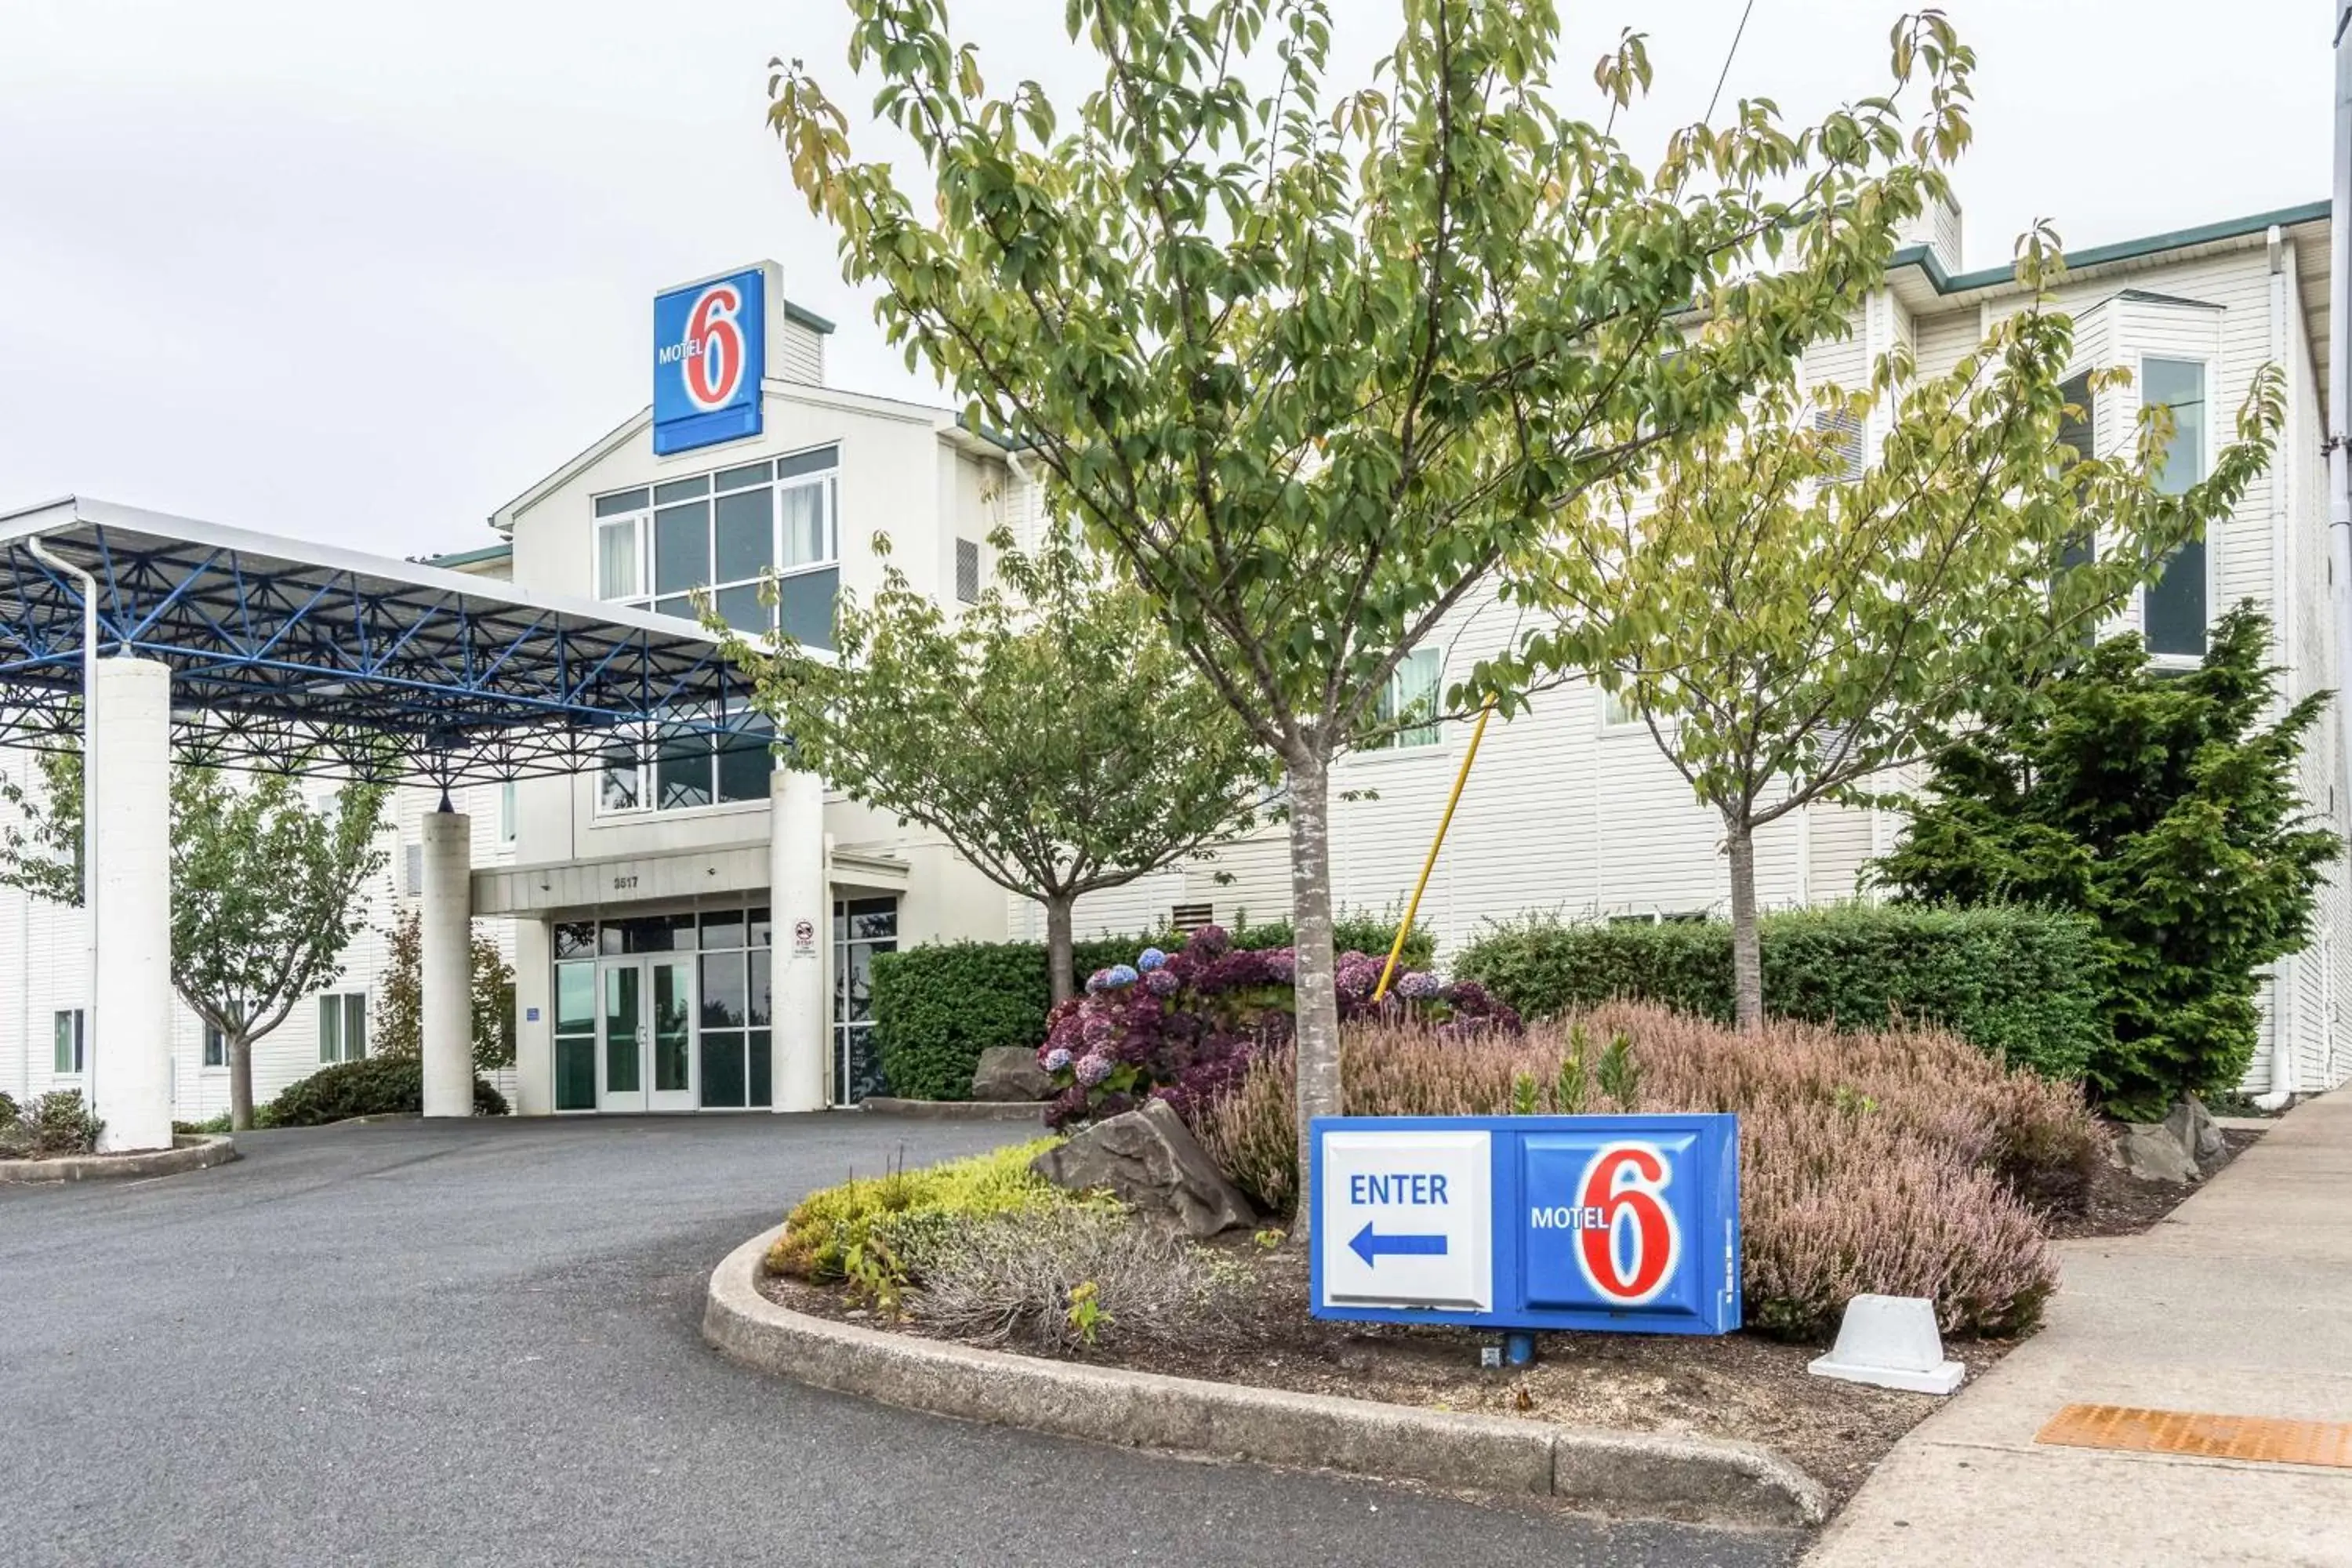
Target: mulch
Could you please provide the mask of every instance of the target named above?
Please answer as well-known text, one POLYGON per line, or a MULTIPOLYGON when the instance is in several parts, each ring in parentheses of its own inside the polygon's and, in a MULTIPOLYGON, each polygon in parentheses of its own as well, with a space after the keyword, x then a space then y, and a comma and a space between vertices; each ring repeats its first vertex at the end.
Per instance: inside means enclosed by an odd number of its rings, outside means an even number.
MULTIPOLYGON (((1307 1315, 1307 1259, 1296 1246, 1261 1247, 1244 1234, 1214 1242, 1247 1271, 1248 1284, 1232 1294, 1233 1309, 1213 1331, 1161 1338, 1115 1331, 1077 1356, 1093 1363, 1273 1388, 1554 1422, 1561 1425, 1733 1439, 1760 1444, 1783 1455, 1825 1486, 1832 1509, 1851 1494, 1899 1438, 1942 1403, 1938 1398, 1814 1377, 1804 1369, 1823 1347, 1783 1342, 1748 1332, 1706 1337, 1548 1331, 1538 1336, 1538 1359, 1532 1366, 1483 1370, 1478 1350, 1501 1342, 1498 1333, 1462 1329, 1320 1321, 1307 1315)), ((2053 1237, 2116 1236, 2143 1230, 2169 1212, 2195 1187, 2143 1183, 2103 1163, 2082 1214, 2055 1221, 2053 1237)), ((845 1301, 840 1289, 768 1278, 762 1291, 795 1311, 924 1333, 919 1321, 885 1325, 845 1301)), ((1946 1353, 1980 1376, 2018 1342, 1964 1338, 1946 1341, 1946 1353)), ((2229 1131, 2227 1158, 2233 1158, 2260 1133, 2229 1131)))

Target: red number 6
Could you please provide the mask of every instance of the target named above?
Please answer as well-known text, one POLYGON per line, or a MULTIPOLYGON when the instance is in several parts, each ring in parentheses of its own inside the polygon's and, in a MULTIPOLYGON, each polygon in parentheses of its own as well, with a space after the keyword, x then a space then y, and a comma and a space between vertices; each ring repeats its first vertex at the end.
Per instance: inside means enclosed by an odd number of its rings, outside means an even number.
POLYGON ((1668 1179, 1666 1163, 1654 1146, 1639 1143, 1619 1143, 1603 1147, 1586 1168, 1579 1202, 1585 1210, 1599 1209, 1601 1224, 1580 1226, 1577 1242, 1581 1272, 1594 1291, 1613 1305, 1640 1306, 1654 1298, 1673 1276, 1679 1256, 1679 1231, 1673 1213, 1660 1199, 1668 1179), (1619 1243, 1621 1228, 1630 1237, 1633 1250, 1622 1268, 1619 1243))
POLYGON ((686 385, 690 398, 700 407, 717 407, 734 395, 744 365, 743 340, 737 317, 742 304, 739 291, 730 285, 717 285, 705 291, 697 300, 687 328, 688 350, 684 364, 686 385))

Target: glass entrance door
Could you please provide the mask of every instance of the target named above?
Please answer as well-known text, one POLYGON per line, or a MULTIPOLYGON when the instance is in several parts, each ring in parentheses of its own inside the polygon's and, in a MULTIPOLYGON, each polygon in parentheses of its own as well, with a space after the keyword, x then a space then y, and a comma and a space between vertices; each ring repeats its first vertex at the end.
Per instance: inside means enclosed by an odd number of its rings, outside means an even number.
POLYGON ((599 963, 599 1080, 596 1110, 606 1112, 694 1110, 697 1104, 692 1043, 692 960, 681 957, 605 960, 599 963))

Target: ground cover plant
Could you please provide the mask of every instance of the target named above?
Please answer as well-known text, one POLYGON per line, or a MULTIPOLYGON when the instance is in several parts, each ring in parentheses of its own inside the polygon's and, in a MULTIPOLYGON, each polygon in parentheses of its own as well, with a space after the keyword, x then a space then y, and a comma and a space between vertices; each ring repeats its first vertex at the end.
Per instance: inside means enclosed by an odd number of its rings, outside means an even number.
POLYGON ((21 1107, 7 1095, 0 1094, 0 1158, 30 1160, 95 1153, 104 1124, 77 1089, 48 1092, 21 1107))
MULTIPOLYGON (((1214 925, 1198 931, 1174 953, 1147 946, 1133 960, 1099 968, 1087 980, 1085 994, 1055 1005, 1037 1059, 1060 1088, 1046 1118, 1053 1126, 1118 1114, 1154 1097, 1189 1116, 1233 1084, 1251 1062, 1294 1038, 1296 957, 1294 949, 1240 950, 1214 925)), ((1336 963, 1336 984, 1343 1020, 1386 1019, 1447 1037, 1517 1032, 1519 1017, 1473 980, 1449 984, 1424 971, 1404 971, 1379 1000, 1373 999, 1385 959, 1349 951, 1336 963)))
MULTIPOLYGON (((1740 1114, 1745 1310, 1749 1327, 1787 1337, 1819 1338, 1832 1332, 1847 1299, 1865 1291, 1932 1298, 1945 1331, 2008 1335, 2033 1326, 2056 1278, 2039 1212, 2080 1202, 2099 1152, 2097 1128, 2074 1088, 1999 1065, 1956 1036, 1935 1030, 1837 1031, 1817 1025, 1773 1019, 1760 1042, 1717 1024, 1644 1005, 1613 1004, 1538 1026, 1522 1037, 1441 1041, 1423 1032, 1380 1025, 1349 1028, 1342 1054, 1345 1115, 1490 1115, 1520 1112, 1729 1111, 1740 1114)), ((1243 1190, 1270 1213, 1295 1211, 1297 1193, 1291 1058, 1275 1049, 1195 1117, 1202 1144, 1243 1190)))
MULTIPOLYGON (((259 1112, 259 1122, 268 1127, 313 1126, 363 1116, 420 1114, 422 1110, 422 1061, 417 1056, 377 1056, 327 1067, 285 1089, 259 1112)), ((474 1079, 474 1114, 506 1115, 509 1110, 502 1095, 485 1079, 474 1079)))

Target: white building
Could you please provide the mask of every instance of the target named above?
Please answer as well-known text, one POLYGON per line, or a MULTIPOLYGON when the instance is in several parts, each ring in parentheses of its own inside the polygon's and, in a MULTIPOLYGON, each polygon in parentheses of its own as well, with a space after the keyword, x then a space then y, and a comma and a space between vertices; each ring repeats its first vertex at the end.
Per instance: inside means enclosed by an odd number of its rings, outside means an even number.
MULTIPOLYGON (((714 754, 706 745, 617 753, 602 773, 473 788, 473 910, 511 955, 518 973, 519 1062, 503 1085, 521 1112, 754 1109, 778 1102, 769 988, 775 953, 798 936, 814 944, 834 990, 825 1097, 850 1103, 873 1086, 864 984, 873 952, 898 942, 1043 936, 1040 911, 992 887, 930 835, 831 795, 824 802, 822 865, 832 929, 788 934, 772 930, 770 761, 761 748, 714 754)), ((805 640, 822 643, 834 593, 879 584, 876 533, 889 535, 891 563, 944 603, 972 596, 992 568, 986 539, 1001 523, 1024 533, 1035 497, 1002 449, 959 428, 950 412, 829 387, 823 370, 829 324, 782 300, 774 266, 730 279, 762 298, 765 329, 739 395, 641 411, 493 514, 501 542, 436 563, 551 592, 686 614, 688 592, 709 587, 724 615, 751 623, 762 573, 779 573, 783 622, 805 640)), ((2102 447, 2123 437, 2149 386, 2171 400, 2182 436, 2207 461, 2261 365, 2283 367, 2290 406, 2276 460, 2234 515, 2128 616, 2164 658, 2194 661, 2209 621, 2241 598, 2259 600, 2274 619, 2289 700, 2334 685, 2320 400, 2325 383, 2327 209, 2323 203, 2075 252, 2060 295, 2076 319, 2081 368, 2128 367, 2134 387, 2103 395, 2095 412, 2102 447)), ((1491 726, 1422 912, 1444 950, 1526 910, 1655 918, 1723 911, 1728 896, 1717 828, 1637 725, 1616 721, 1590 687, 1549 693, 1516 721, 1491 726)), ((1852 336, 1807 355, 1808 376, 1856 384, 1875 355, 1902 345, 1928 375, 1946 369, 2022 297, 2004 268, 1960 272, 1957 212, 1927 221, 1882 288, 1855 306, 1852 336)), ((1467 735, 1465 726, 1439 723, 1340 764, 1334 813, 1336 895, 1341 907, 1397 908, 1410 889, 1467 735)), ((14 1009, 0 1002, 0 1089, 19 1096, 81 1083, 72 1021, 82 982, 79 915, 0 893, 0 971, 18 979, 14 1009)), ((2340 1022, 2352 1008, 2339 952, 2352 906, 2341 884, 2327 890, 2317 940, 2275 967, 2250 1089, 2309 1092, 2352 1075, 2340 1022)), ((405 790, 386 834, 391 860, 339 986, 256 1047, 257 1099, 351 1050, 381 976, 383 928, 417 886, 426 791, 405 790)), ((1081 904, 1079 930, 1129 931, 1287 911, 1286 853, 1277 828, 1081 904)), ((1818 806, 1759 836, 1759 893, 1769 908, 1849 900, 1864 861, 1893 843, 1892 815, 1818 806)), ((1508 620, 1493 602, 1467 606, 1398 676, 1399 701, 1444 685, 1508 636, 1508 620)), ((192 1016, 173 1036, 175 1114, 194 1120, 226 1108, 226 1081, 192 1016)), ((2305 757, 2305 797, 2343 828, 2352 804, 2336 798, 2340 710, 2332 710, 2305 757)), ((671 321, 656 341, 717 344, 730 320, 722 311, 707 339, 671 321)), ((719 278, 664 297, 699 306, 719 278)))

